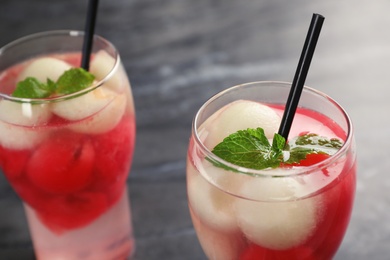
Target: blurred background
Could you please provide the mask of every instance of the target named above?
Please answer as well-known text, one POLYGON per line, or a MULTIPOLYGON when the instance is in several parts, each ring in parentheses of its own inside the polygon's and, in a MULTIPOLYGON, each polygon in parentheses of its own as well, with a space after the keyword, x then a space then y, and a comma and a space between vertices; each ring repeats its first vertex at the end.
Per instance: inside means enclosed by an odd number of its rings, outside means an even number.
MULTIPOLYGON (((390 239, 390 178, 388 171, 390 164, 388 157, 390 122, 386 115, 390 108, 390 75, 389 71, 390 57, 390 2, 386 0, 343 0, 316 1, 306 0, 239 0, 100 0, 96 32, 117 46, 132 84, 137 116, 137 142, 133 166, 128 179, 137 247, 135 259, 205 259, 192 226, 187 207, 185 180, 185 156, 193 116, 203 102, 218 91, 240 83, 267 80, 292 81, 312 14, 316 12, 325 16, 325 21, 307 79, 305 84, 329 94, 349 112, 355 126, 358 151, 358 184, 354 210, 346 237, 335 259, 387 259, 390 252, 387 243, 390 239)), ((21 37, 36 32, 61 29, 83 30, 87 4, 87 0, 2 0, 0 7, 0 46, 21 37)), ((34 259, 27 226, 20 201, 0 175, 0 259, 34 259)))

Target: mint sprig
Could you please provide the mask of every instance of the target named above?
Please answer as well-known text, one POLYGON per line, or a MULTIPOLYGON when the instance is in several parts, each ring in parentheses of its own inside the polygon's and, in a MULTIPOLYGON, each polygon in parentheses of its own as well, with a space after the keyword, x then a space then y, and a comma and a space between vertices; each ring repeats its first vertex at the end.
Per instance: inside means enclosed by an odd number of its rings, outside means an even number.
POLYGON ((302 146, 323 147, 336 149, 340 149, 343 145, 342 141, 336 138, 333 138, 329 139, 325 137, 323 137, 313 133, 307 133, 307 134, 299 136, 293 141, 293 145, 291 141, 290 142, 290 147, 291 145, 298 146, 302 146))
POLYGON ((18 82, 16 87, 13 93, 12 92, 12 96, 22 98, 45 98, 51 95, 51 91, 50 86, 49 84, 44 84, 39 81, 35 78, 31 77, 29 77, 24 80, 20 82, 18 82))
POLYGON ((241 130, 228 136, 212 150, 213 153, 224 160, 239 166, 247 168, 256 169, 274 168, 279 166, 281 159, 283 156, 284 138, 281 136, 276 134, 271 145, 262 128, 253 129, 241 130))
POLYGON ((71 68, 63 73, 55 83, 52 79, 47 79, 46 83, 41 82, 37 79, 33 77, 29 77, 17 83, 16 87, 14 91, 11 95, 15 97, 24 98, 45 98, 49 97, 53 95, 61 95, 74 93, 90 86, 95 78, 92 74, 82 68, 71 68))
POLYGON ((330 139, 313 133, 308 133, 297 137, 289 141, 288 146, 290 153, 290 158, 285 162, 292 164, 300 161, 305 159, 308 154, 323 154, 332 155, 343 146, 343 142, 335 137, 330 139))
POLYGON ((63 75, 60 76, 56 83, 56 93, 59 94, 69 94, 74 93, 90 86, 95 78, 92 74, 85 70, 81 68, 76 68, 65 71, 63 75))
MULTIPOLYGON (((317 154, 321 153, 330 155, 336 152, 342 146, 342 142, 338 139, 329 139, 325 137, 321 137, 312 133, 300 136, 289 141, 288 145, 283 137, 276 132, 271 144, 267 138, 262 128, 241 130, 228 136, 211 151, 222 159, 235 165, 247 168, 258 170, 269 168, 278 168, 282 163, 289 164, 298 163, 306 158, 308 154, 317 154)), ((218 167, 229 168, 212 160, 211 161, 218 167)))

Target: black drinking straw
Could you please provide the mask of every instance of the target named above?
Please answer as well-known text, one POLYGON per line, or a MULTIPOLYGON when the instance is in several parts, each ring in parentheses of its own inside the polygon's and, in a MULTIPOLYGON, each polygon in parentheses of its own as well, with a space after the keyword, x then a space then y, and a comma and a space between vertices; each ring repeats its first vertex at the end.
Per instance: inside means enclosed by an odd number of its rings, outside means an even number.
POLYGON ((298 104, 308 72, 321 29, 325 18, 319 14, 313 14, 309 29, 306 38, 300 58, 294 78, 292 84, 286 104, 280 127, 278 133, 284 137, 287 142, 288 137, 292 123, 298 104))
POLYGON ((87 15, 86 19, 83 45, 82 49, 82 53, 81 66, 84 69, 88 71, 89 69, 90 57, 91 55, 93 39, 96 21, 97 12, 98 6, 98 0, 89 0, 88 7, 87 15))

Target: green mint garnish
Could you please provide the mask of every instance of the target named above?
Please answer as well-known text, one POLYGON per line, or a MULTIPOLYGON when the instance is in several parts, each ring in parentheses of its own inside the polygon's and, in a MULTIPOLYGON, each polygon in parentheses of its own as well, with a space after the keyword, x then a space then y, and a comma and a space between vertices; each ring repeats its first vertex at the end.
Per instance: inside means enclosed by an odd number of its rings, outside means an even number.
POLYGON ((241 130, 228 136, 219 144, 213 149, 213 153, 226 161, 242 167, 260 170, 261 169, 278 167, 283 156, 284 138, 276 133, 271 146, 262 128, 258 128, 254 129, 241 130))
POLYGON ((313 133, 309 133, 304 135, 297 137, 293 144, 296 146, 304 146, 321 147, 325 147, 329 148, 338 149, 337 150, 341 148, 343 144, 339 139, 335 138, 329 139, 318 135, 313 133))
POLYGON ((64 74, 60 76, 57 82, 57 84, 56 93, 61 94, 67 94, 74 93, 83 89, 90 86, 95 78, 92 74, 88 72, 81 68, 74 68, 64 72, 64 74))
POLYGON ((29 77, 24 80, 19 82, 18 82, 16 87, 13 93, 12 92, 12 96, 22 98, 45 98, 51 95, 51 90, 49 86, 38 81, 36 78, 29 77))
POLYGON ((54 80, 48 79, 47 80, 47 85, 46 83, 48 90, 49 88, 50 93, 54 93, 55 92, 57 87, 56 82, 52 81, 54 80))
POLYGON ((288 149, 290 153, 290 156, 286 163, 296 163, 300 161, 305 159, 308 154, 323 154, 332 155, 343 146, 342 141, 336 138, 331 138, 331 139, 312 133, 308 133, 297 137, 289 141, 288 145, 288 149))
POLYGON ((37 79, 33 77, 29 77, 17 83, 17 86, 11 96, 22 98, 45 98, 50 96, 54 94, 59 95, 70 94, 81 90, 90 86, 95 78, 92 74, 88 72, 81 68, 71 68, 63 73, 56 82, 48 78, 46 83, 42 83, 37 79))
MULTIPOLYGON (((235 165, 247 168, 258 170, 269 168, 278 168, 282 163, 289 164, 298 163, 306 158, 307 154, 325 154, 332 155, 342 146, 342 142, 338 139, 330 139, 316 135, 311 133, 303 135, 293 139, 286 145, 284 137, 276 133, 271 145, 262 128, 241 130, 228 136, 211 151, 222 159, 235 165)), ((227 168, 227 167, 212 161, 217 167, 227 168)))

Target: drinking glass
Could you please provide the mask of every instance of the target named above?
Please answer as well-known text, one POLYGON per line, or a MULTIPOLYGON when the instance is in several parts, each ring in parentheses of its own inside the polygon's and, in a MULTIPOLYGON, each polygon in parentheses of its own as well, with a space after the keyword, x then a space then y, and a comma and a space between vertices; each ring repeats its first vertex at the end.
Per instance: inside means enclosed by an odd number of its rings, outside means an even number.
MULTIPOLYGON (((309 132, 343 140, 343 146, 334 154, 320 162, 307 166, 280 167, 276 169, 252 170, 225 161, 211 152, 215 145, 222 141, 226 136, 240 129, 262 127, 261 112, 256 110, 259 103, 266 105, 281 117, 292 84, 283 82, 253 82, 232 87, 213 96, 198 110, 194 119, 187 157, 187 187, 189 208, 195 230, 203 250, 209 259, 248 259, 332 259, 341 244, 349 222, 353 205, 356 181, 356 152, 353 127, 350 118, 341 106, 327 95, 308 87, 304 87, 303 91, 290 133, 290 138, 309 132)), ((270 124, 264 120, 264 125, 270 124)))
POLYGON ((16 98, 12 94, 18 81, 32 76, 46 84, 48 78, 54 82, 65 71, 72 67, 80 67, 83 33, 78 31, 49 31, 26 36, 11 43, 0 49, 0 166, 7 179, 24 204, 35 253, 38 259, 123 259, 133 254, 134 246, 131 216, 126 183, 131 164, 135 138, 135 118, 133 100, 129 82, 118 52, 110 42, 99 36, 94 36, 89 72, 96 76, 93 85, 73 93, 45 98, 16 98))

